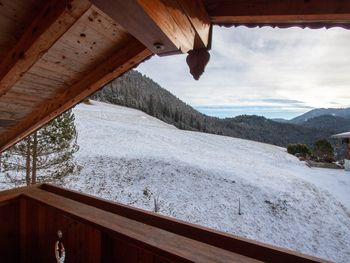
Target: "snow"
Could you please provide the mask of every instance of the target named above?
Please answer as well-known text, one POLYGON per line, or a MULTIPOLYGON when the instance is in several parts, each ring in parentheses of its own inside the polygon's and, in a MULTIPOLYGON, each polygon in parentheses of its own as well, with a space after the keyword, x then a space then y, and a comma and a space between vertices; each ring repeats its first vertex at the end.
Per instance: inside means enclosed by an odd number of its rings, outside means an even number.
POLYGON ((246 140, 202 133, 179 130, 139 111, 123 107, 96 102, 91 105, 80 104, 74 110, 78 132, 78 142, 80 149, 76 157, 82 168, 80 174, 67 177, 62 183, 63 186, 115 201, 153 211, 155 198, 160 208, 159 213, 226 232, 338 262, 349 262, 350 254, 350 173, 340 170, 310 168, 280 147, 246 140), (238 199, 241 203, 241 216, 238 212, 238 199))

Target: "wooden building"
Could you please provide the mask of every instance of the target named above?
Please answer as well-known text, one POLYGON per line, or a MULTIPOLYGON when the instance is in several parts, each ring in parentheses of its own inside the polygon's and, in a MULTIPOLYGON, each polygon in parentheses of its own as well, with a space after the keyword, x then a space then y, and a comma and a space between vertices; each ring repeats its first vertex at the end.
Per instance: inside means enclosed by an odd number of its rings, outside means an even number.
POLYGON ((350 132, 343 132, 345 133, 341 133, 330 136, 333 138, 341 139, 346 148, 345 151, 344 167, 346 171, 350 171, 350 132))
MULTIPOLYGON (((242 25, 252 27, 265 25, 284 28, 294 26, 316 28, 339 26, 350 29, 350 1, 342 0, 122 0, 0 0, 0 152, 5 150, 63 112, 72 107, 110 81, 154 55, 164 56, 188 53, 187 61, 191 74, 198 79, 208 61, 213 25, 233 26, 242 25)), ((271 262, 319 262, 323 260, 222 233, 71 191, 46 184, 0 192, 0 262, 56 262, 56 256, 67 262, 271 262)))

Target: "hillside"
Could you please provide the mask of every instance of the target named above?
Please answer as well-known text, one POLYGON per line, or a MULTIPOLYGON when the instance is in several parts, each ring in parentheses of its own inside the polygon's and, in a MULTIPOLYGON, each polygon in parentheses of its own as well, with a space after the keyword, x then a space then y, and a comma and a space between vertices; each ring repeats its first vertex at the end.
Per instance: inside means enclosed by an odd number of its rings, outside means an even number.
POLYGON ((217 121, 215 125, 221 129, 223 134, 229 136, 247 139, 281 146, 285 146, 290 143, 303 143, 312 147, 315 141, 322 138, 327 138, 332 134, 327 130, 323 130, 306 127, 302 127, 297 125, 272 121, 263 117, 257 116, 242 115, 234 118, 228 118, 217 121))
POLYGON ((327 130, 322 130, 285 123, 281 123, 270 120, 263 117, 242 115, 234 118, 221 119, 207 116, 197 111, 176 97, 149 78, 136 71, 130 71, 107 85, 100 91, 92 96, 93 99, 118 105, 126 106, 144 111, 146 113, 181 129, 211 133, 269 143, 281 146, 285 146, 289 143, 304 143, 312 146, 316 140, 323 138, 327 138, 333 133, 327 130))
POLYGON ((318 108, 320 109, 315 109, 310 111, 295 118, 294 118, 288 122, 296 124, 302 124, 310 119, 324 115, 331 115, 336 117, 349 118, 350 118, 350 108, 344 108, 340 109, 332 108, 318 108))
POLYGON ((331 131, 333 134, 338 133, 340 133, 350 131, 350 119, 337 116, 329 115, 322 115, 320 116, 314 117, 302 123, 302 125, 306 127, 327 130, 331 131))
POLYGON ((242 236, 334 260, 338 262, 346 262, 350 255, 350 177, 341 170, 309 168, 292 156, 286 153, 284 148, 245 140, 196 132, 180 130, 140 111, 92 101, 92 105, 80 105, 74 110, 79 137, 78 142, 80 149, 76 158, 83 168, 79 174, 66 178, 62 185, 75 189, 148 210, 153 210, 155 197, 158 201, 161 214, 167 215, 242 236), (240 198, 242 209, 242 215, 238 215, 238 202, 240 198))

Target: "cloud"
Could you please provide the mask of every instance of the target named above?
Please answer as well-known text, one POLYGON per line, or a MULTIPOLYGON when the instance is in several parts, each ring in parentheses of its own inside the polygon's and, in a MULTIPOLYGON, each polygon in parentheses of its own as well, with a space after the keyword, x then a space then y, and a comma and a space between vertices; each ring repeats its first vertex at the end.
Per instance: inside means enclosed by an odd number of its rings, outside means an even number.
POLYGON ((305 104, 305 102, 297 100, 283 99, 262 99, 261 101, 273 103, 291 104, 305 104))
POLYGON ((230 105, 226 106, 218 105, 207 105, 203 106, 193 106, 197 109, 206 110, 228 111, 233 110, 237 110, 252 109, 257 111, 258 110, 270 110, 268 111, 275 110, 285 110, 283 111, 290 110, 295 111, 297 110, 302 111, 305 109, 312 109, 312 107, 308 106, 304 107, 286 106, 263 106, 259 105, 255 106, 244 106, 238 105, 240 106, 230 105))
POLYGON ((301 114, 310 109, 310 108, 297 107, 291 106, 221 106, 209 105, 207 106, 195 106, 195 109, 207 115, 211 116, 215 116, 220 118, 233 117, 240 115, 253 115, 264 116, 268 118, 281 118, 290 119, 300 115, 301 114))
POLYGON ((304 108, 319 107, 330 107, 336 105, 340 107, 349 107, 349 98, 345 98, 348 92, 350 80, 350 65, 349 61, 350 53, 350 31, 339 28, 313 30, 296 28, 284 29, 274 29, 269 27, 249 29, 245 27, 231 28, 214 27, 213 40, 210 60, 205 73, 199 81, 194 81, 188 70, 185 60, 187 55, 163 57, 155 57, 139 66, 138 70, 150 77, 181 99, 193 106, 216 105, 259 106, 273 104, 299 106, 304 108))

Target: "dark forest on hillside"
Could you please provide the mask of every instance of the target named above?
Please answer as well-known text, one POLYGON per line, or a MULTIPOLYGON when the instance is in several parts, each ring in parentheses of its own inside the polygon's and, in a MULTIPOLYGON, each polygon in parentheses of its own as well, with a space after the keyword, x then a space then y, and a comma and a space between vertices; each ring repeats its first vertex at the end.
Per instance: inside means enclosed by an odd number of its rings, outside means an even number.
POLYGON ((243 115, 232 118, 221 119, 204 115, 185 103, 163 88, 151 79, 136 71, 129 71, 122 76, 106 85, 103 89, 96 93, 90 98, 100 101, 130 107, 141 110, 159 119, 175 126, 181 129, 204 132, 241 138, 278 145, 279 146, 285 146, 290 143, 303 143, 312 147, 315 141, 322 138, 328 138, 333 134, 334 130, 325 128, 319 129, 315 128, 310 125, 303 126, 294 124, 277 122, 263 117, 243 115))

